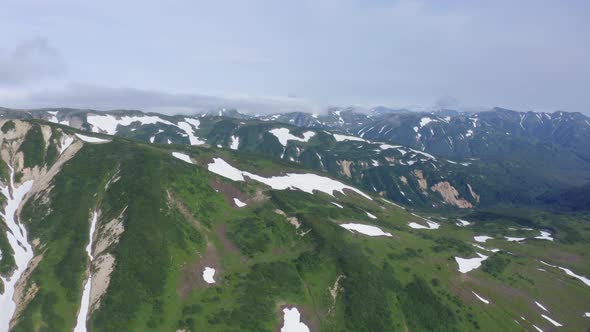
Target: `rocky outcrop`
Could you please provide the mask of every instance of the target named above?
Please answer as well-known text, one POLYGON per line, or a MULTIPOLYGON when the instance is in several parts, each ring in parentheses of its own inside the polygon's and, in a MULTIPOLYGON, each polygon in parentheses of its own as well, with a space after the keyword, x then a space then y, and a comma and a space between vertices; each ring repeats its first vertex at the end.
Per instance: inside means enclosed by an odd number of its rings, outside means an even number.
POLYGON ((470 184, 467 184, 467 186, 471 195, 475 200, 478 204, 480 201, 480 195, 475 192, 470 184))
POLYGON ((341 160, 337 161, 337 163, 341 168, 341 174, 342 174, 350 178, 352 177, 351 167, 352 163, 352 161, 344 160, 341 160))
POLYGON ((445 181, 437 183, 429 188, 434 192, 438 192, 442 197, 445 202, 450 205, 455 206, 459 208, 471 208, 474 206, 470 202, 460 197, 459 193, 449 182, 445 181))
POLYGON ((420 189, 421 189, 424 191, 426 191, 428 186, 426 179, 424 177, 422 170, 414 170, 414 175, 415 175, 419 185, 420 189))
MULTIPOLYGON (((20 215, 22 208, 29 199, 33 199, 45 206, 49 201, 49 194, 52 188, 51 183, 55 175, 59 173, 63 164, 75 156, 82 146, 81 142, 70 139, 67 148, 62 146, 64 142, 63 138, 68 137, 60 128, 53 128, 47 125, 38 124, 34 125, 26 121, 16 120, 0 121, 0 160, 12 168, 15 175, 15 186, 19 186, 28 181, 32 181, 31 188, 21 201, 15 213, 16 217, 20 215), (32 166, 25 166, 25 152, 21 148, 27 139, 27 135, 34 126, 38 126, 43 142, 44 150, 38 152, 44 155, 37 160, 45 160, 49 145, 55 145, 61 152, 50 166, 45 162, 32 166)), ((13 299, 16 304, 16 308, 11 321, 11 327, 15 322, 14 318, 19 316, 26 306, 37 294, 39 287, 36 283, 29 284, 29 278, 43 257, 43 244, 37 239, 32 242, 35 256, 29 261, 26 269, 15 284, 13 299)), ((3 182, 11 181, 7 178, 1 178, 3 182)))
MULTIPOLYGON (((99 308, 101 298, 107 291, 110 281, 111 275, 115 267, 115 258, 110 252, 114 246, 118 243, 120 238, 124 231, 123 219, 127 208, 125 207, 118 216, 108 222, 98 226, 96 237, 96 242, 93 248, 93 255, 95 258, 92 263, 92 280, 90 292, 90 313, 99 308)), ((116 182, 119 176, 117 171, 107 183, 108 184, 116 182)), ((109 187, 106 185, 105 190, 109 187)))

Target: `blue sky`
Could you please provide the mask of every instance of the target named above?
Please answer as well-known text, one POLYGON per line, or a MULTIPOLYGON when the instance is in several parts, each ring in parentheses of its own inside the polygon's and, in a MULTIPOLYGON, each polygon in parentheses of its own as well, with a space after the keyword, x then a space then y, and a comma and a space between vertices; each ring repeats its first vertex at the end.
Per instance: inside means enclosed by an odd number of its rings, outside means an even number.
POLYGON ((590 84, 590 3, 585 1, 395 1, 381 0, 183 1, 151 1, 9 0, 3 2, 0 23, 0 105, 18 107, 64 106, 96 108, 132 108, 184 112, 221 107, 236 107, 251 111, 319 110, 329 105, 392 106, 433 106, 440 100, 455 100, 459 108, 499 106, 521 110, 560 110, 590 113, 590 99, 587 95, 590 84))

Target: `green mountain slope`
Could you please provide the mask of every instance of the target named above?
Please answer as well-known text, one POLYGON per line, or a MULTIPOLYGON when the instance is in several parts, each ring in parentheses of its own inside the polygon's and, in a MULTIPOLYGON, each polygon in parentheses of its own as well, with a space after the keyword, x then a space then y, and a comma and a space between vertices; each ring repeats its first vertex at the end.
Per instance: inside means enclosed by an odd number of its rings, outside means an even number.
MULTIPOLYGON (((2 185, 11 188, 6 203, 27 183, 33 183, 15 214, 27 231, 25 238, 33 252, 15 288, 16 307, 9 318, 12 331, 71 331, 81 317, 91 331, 277 331, 283 324, 283 310, 299 310, 301 322, 314 331, 487 331, 552 328, 542 313, 564 325, 562 331, 579 331, 588 327, 588 319, 583 317, 590 294, 590 286, 578 278, 569 277, 560 267, 568 268, 579 276, 590 276, 590 267, 586 264, 590 231, 587 216, 553 214, 526 209, 479 210, 458 215, 454 210, 435 214, 408 210, 386 200, 369 190, 356 192, 354 176, 332 177, 309 164, 277 161, 276 153, 292 156, 296 146, 248 144, 259 137, 258 125, 239 128, 241 152, 212 145, 202 146, 149 144, 121 137, 91 134, 37 120, 15 121, 1 121, 2 185), (482 266, 461 274, 457 258, 474 258, 488 256, 482 266), (370 236, 344 227, 375 226, 383 236, 370 236), (483 234, 494 238, 482 244, 473 238, 483 234), (554 241, 537 238, 545 230, 554 241), (534 301, 538 301, 551 312, 544 312, 534 301), (302 175, 314 181, 296 181, 302 175), (90 292, 83 292, 90 277, 90 292), (213 277, 207 275, 207 269, 215 269, 213 277), (14 174, 14 185, 10 186, 10 174, 14 174), (508 241, 504 236, 524 239, 508 241), (265 149, 269 158, 259 157, 265 149), (458 218, 469 220, 467 227, 458 218)), ((5 218, 0 235, 2 285, 22 259, 13 253, 9 218, 5 218)), ((317 142, 302 142, 305 149, 324 145, 337 150, 338 145, 318 132, 317 142)), ((222 120, 210 127, 228 127, 222 120)))
POLYGON ((556 192, 572 190, 590 181, 590 161, 587 149, 590 138, 590 119, 578 113, 556 112, 552 113, 518 112, 498 108, 488 112, 464 113, 449 110, 427 113, 419 113, 378 108, 365 115, 353 108, 343 109, 334 108, 324 115, 316 115, 300 112, 260 116, 245 115, 233 110, 222 110, 195 117, 166 115, 136 111, 120 111, 100 112, 89 110, 63 109, 43 109, 23 111, 0 109, 0 114, 5 118, 38 118, 92 132, 122 136, 156 144, 176 144, 226 147, 292 163, 328 174, 399 203, 422 208, 443 209, 493 206, 499 204, 525 205, 546 208, 553 208, 544 197, 556 192), (283 143, 273 132, 280 129, 287 135, 283 143), (313 133, 312 137, 305 139, 303 133, 313 133))

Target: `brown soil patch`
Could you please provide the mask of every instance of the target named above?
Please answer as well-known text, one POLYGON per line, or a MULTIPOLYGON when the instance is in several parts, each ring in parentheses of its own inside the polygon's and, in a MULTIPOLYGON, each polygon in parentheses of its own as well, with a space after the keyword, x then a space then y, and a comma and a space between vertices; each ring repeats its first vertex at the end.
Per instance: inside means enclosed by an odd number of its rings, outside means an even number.
POLYGON ((217 226, 215 230, 218 237, 225 251, 233 253, 241 254, 237 246, 230 241, 227 237, 226 234, 226 226, 225 224, 221 224, 217 226))
POLYGON ((177 289, 177 293, 182 299, 186 299, 194 289, 216 286, 220 284, 221 280, 220 275, 221 275, 220 260, 217 250, 213 244, 209 243, 205 253, 199 257, 193 262, 185 265, 182 269, 182 274, 177 289), (211 284, 206 283, 203 278, 203 272, 206 267, 210 267, 215 269, 215 273, 214 277, 215 283, 211 284))
POLYGON ((234 201, 234 198, 238 198, 241 201, 247 203, 247 196, 238 189, 238 188, 227 182, 221 181, 219 179, 211 178, 209 180, 209 185, 213 188, 218 192, 222 193, 224 199, 229 206, 237 207, 234 201))
MULTIPOLYGON (((493 294, 501 294, 502 297, 509 298, 517 298, 524 299, 524 301, 532 309, 540 314, 544 313, 541 309, 534 304, 535 298, 525 291, 520 289, 513 288, 503 284, 493 283, 495 284, 486 283, 467 274, 463 274, 451 281, 450 290, 460 297, 465 303, 475 303, 480 302, 472 292, 473 288, 469 285, 479 285, 491 289, 493 294)), ((494 305, 494 300, 487 298, 491 301, 489 305, 494 305)), ((483 294, 477 293, 481 296, 488 298, 483 294)))
POLYGON ((548 256, 550 259, 550 261, 571 263, 578 264, 585 264, 586 261, 583 258, 576 254, 564 252, 555 251, 551 251, 548 256))
POLYGON ((189 221, 199 230, 205 232, 207 231, 204 227, 192 214, 187 207, 183 201, 175 197, 173 193, 167 190, 167 196, 169 204, 173 207, 177 208, 179 212, 183 215, 183 217, 189 221))

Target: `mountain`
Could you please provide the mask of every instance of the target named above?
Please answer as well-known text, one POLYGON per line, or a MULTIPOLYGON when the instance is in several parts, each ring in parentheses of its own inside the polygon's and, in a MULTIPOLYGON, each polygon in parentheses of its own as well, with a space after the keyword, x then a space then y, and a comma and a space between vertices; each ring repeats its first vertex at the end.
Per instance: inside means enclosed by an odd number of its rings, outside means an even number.
POLYGON ((587 157, 590 127, 588 117, 575 113, 521 113, 500 109, 478 113, 459 113, 455 116, 425 113, 387 112, 360 113, 355 109, 330 109, 327 115, 291 113, 246 118, 232 111, 194 117, 165 115, 135 111, 119 111, 105 112, 65 109, 20 111, 12 110, 0 110, 0 116, 7 118, 39 118, 89 131, 127 137, 151 143, 198 145, 226 147, 294 163, 336 177, 398 203, 424 208, 430 208, 490 206, 497 204, 523 204, 549 207, 543 196, 550 192, 568 190, 590 182, 590 161, 587 157), (345 132, 354 131, 354 136, 345 132))
MULTIPOLYGON (((0 329, 15 331, 78 331, 272 331, 294 325, 298 330, 325 331, 403 331, 446 330, 451 331, 539 329, 549 330, 560 324, 563 330, 579 331, 589 326, 585 311, 590 292, 589 271, 586 258, 590 234, 588 215, 558 214, 531 209, 513 207, 422 212, 384 200, 378 193, 357 188, 347 176, 336 178, 326 172, 309 170, 305 163, 294 163, 246 150, 241 151, 214 144, 148 144, 144 141, 94 132, 112 130, 111 114, 59 110, 54 121, 80 119, 80 129, 40 120, 0 120, 0 183, 2 194, 0 245, 1 296, 0 329)), ((145 133, 158 126, 188 141, 207 125, 186 117, 168 117, 118 111, 120 121, 129 122, 128 117, 142 117, 127 126, 117 123, 116 134, 145 133)), ((292 157, 298 145, 284 147, 281 141, 311 144, 317 139, 340 153, 336 134, 299 132, 295 128, 261 134, 258 126, 240 128, 240 141, 229 146, 263 147, 249 144, 246 139, 278 134, 278 143, 268 148, 292 157)), ((402 155, 399 147, 386 147, 394 158, 442 167, 447 162, 410 150, 402 155)), ((371 143, 354 138, 347 144, 379 149, 371 143)), ((228 127, 241 120, 217 119, 216 126, 228 127)), ((196 138, 211 141, 216 138, 203 135, 196 138)))

